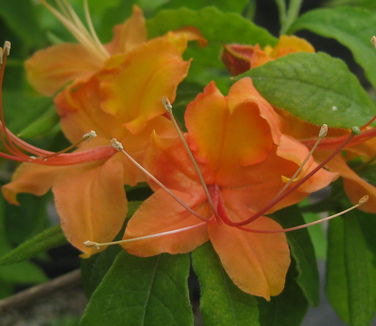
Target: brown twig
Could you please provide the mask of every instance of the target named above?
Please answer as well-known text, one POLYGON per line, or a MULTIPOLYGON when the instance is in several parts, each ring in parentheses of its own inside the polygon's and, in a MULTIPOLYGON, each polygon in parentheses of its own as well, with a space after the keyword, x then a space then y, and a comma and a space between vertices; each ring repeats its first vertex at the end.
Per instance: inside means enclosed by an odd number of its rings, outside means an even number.
POLYGON ((77 269, 64 275, 54 279, 48 282, 35 286, 0 301, 0 312, 5 311, 3 310, 18 308, 35 302, 35 300, 45 297, 50 294, 58 290, 69 287, 79 284, 81 275, 80 270, 77 269))

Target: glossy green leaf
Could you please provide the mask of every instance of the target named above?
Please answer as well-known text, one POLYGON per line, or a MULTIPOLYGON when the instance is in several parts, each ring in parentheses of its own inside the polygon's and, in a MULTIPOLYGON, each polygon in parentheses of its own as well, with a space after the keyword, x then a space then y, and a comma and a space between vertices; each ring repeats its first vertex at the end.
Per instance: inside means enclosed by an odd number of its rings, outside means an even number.
POLYGON ((282 293, 278 296, 272 297, 270 303, 262 299, 259 299, 260 316, 261 326, 299 326, 307 311, 308 307, 308 302, 300 287, 295 280, 297 272, 292 264, 287 274, 285 287, 282 293))
POLYGON ((364 70, 366 76, 375 87, 376 85, 376 65, 373 63, 376 62, 376 51, 369 39, 375 34, 376 16, 376 12, 354 7, 341 7, 337 8, 312 10, 301 16, 294 24, 291 28, 291 32, 306 29, 325 37, 333 38, 350 49, 355 59, 364 70))
POLYGON ((327 269, 326 292, 330 302, 339 316, 347 323, 352 326, 365 326, 370 325, 376 310, 376 268, 374 264, 375 257, 367 246, 366 240, 361 230, 358 219, 360 217, 358 211, 352 211, 341 219, 331 221, 329 230, 328 241, 327 269))
POLYGON ((260 325, 256 298, 241 291, 230 279, 222 267, 218 257, 209 242, 195 250, 192 254, 192 258, 194 270, 198 277, 200 284, 201 291, 200 308, 203 320, 205 326, 226 326, 230 325, 235 326, 256 326, 260 325))
MULTIPOLYGON (((308 231, 305 229, 295 231, 286 233, 292 255, 296 263, 297 274, 296 279, 297 284, 298 284, 311 305, 317 305, 319 302, 319 277, 315 253, 308 231)), ((273 214, 281 225, 285 228, 287 228, 300 225, 305 223, 302 215, 296 206, 291 206, 273 214)))
POLYGON ((39 253, 43 252, 49 249, 57 247, 66 243, 65 237, 59 225, 45 230, 32 238, 24 242, 19 246, 0 258, 0 265, 5 265, 17 263, 33 257, 39 253))
POLYGON ((240 76, 251 76, 256 87, 269 102, 278 108, 282 108, 303 119, 318 125, 327 124, 332 127, 350 128, 354 126, 359 126, 365 123, 376 114, 376 106, 356 78, 348 69, 346 65, 342 60, 336 59, 324 53, 295 53, 283 57, 251 70, 240 76))
POLYGON ((150 36, 153 37, 166 33, 167 31, 189 26, 193 26, 199 29, 202 34, 208 41, 208 45, 204 47, 200 47, 196 44, 192 44, 185 54, 186 58, 193 58, 193 60, 187 80, 193 82, 197 82, 202 85, 206 85, 210 81, 214 79, 225 87, 230 83, 229 76, 220 58, 222 50, 224 44, 231 43, 259 44, 263 46, 268 44, 272 45, 276 43, 276 39, 264 29, 256 25, 239 15, 234 13, 224 13, 213 7, 208 7, 200 10, 193 10, 184 8, 173 10, 167 10, 161 11, 153 18, 147 21, 147 25, 150 36))
POLYGON ((113 264, 93 294, 81 321, 80 326, 122 326, 127 325, 150 326, 191 326, 193 322, 193 316, 189 300, 187 281, 189 273, 189 255, 176 255, 172 256, 165 254, 148 258, 142 258, 130 255, 123 251, 118 254, 113 264))

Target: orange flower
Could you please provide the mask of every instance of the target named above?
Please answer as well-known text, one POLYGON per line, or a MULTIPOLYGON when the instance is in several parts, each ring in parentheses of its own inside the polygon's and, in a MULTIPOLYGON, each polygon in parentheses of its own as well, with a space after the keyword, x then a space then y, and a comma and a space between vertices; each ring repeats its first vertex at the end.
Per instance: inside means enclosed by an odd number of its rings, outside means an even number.
POLYGON ((267 46, 262 49, 258 44, 254 45, 229 44, 224 46, 224 50, 222 54, 222 60, 230 72, 234 76, 240 74, 246 71, 288 54, 298 52, 315 52, 315 51, 311 44, 305 40, 295 36, 282 35, 275 47, 267 46))
MULTIPOLYGON (((143 14, 138 7, 134 7, 132 16, 123 24, 114 27, 114 39, 107 45, 103 45, 99 42, 89 18, 87 30, 73 18, 75 14, 70 6, 64 9, 65 16, 44 1, 42 2, 59 18, 81 44, 61 44, 36 52, 26 63, 27 74, 32 85, 45 95, 51 95, 67 83, 72 82, 55 97, 55 101, 64 134, 74 144, 79 143, 78 151, 68 154, 53 154, 24 148, 20 141, 12 137, 12 141, 29 153, 38 157, 33 159, 28 156, 17 157, 19 150, 15 151, 10 147, 13 159, 26 162, 20 166, 14 174, 11 182, 3 187, 4 196, 12 203, 17 204, 16 195, 20 192, 26 192, 41 196, 52 187, 62 227, 69 241, 87 256, 97 251, 95 248, 88 248, 83 245, 84 240, 111 241, 120 230, 127 212, 127 202, 123 184, 133 184, 145 179, 143 175, 124 157, 109 146, 111 138, 115 137, 124 141, 127 149, 133 156, 142 162, 145 150, 150 146, 150 135, 155 131, 163 137, 168 137, 172 128, 171 121, 164 116, 165 111, 161 102, 161 97, 166 96, 173 102, 177 86, 186 75, 191 62, 182 60, 182 54, 186 48, 188 40, 200 38, 198 34, 187 30, 172 32, 160 37, 147 41, 143 14), (82 135, 93 129, 97 134, 96 138, 82 143, 82 135)), ((88 18, 87 3, 84 2, 88 18)))
MULTIPOLYGON (((232 75, 237 75, 251 69, 288 54, 296 52, 315 52, 314 48, 305 40, 294 36, 290 36, 282 35, 278 43, 274 48, 267 46, 261 50, 259 45, 252 46, 246 45, 232 44, 226 45, 222 57, 222 59, 232 75)), ((363 179, 353 170, 347 165, 345 157, 340 154, 326 164, 328 168, 337 173, 344 179, 344 189, 353 203, 357 203, 362 196, 369 194, 369 201, 360 207, 363 211, 376 213, 376 187, 363 179)), ((316 137, 320 127, 314 125, 293 116, 283 110, 278 110, 281 116, 283 121, 282 129, 284 133, 300 140, 308 140, 316 137)), ((375 136, 376 130, 373 134, 368 132, 368 136, 355 137, 345 148, 346 152, 353 154, 348 156, 349 160, 360 156, 365 161, 369 161, 373 160, 376 154, 376 140, 371 138, 375 136)), ((323 161, 344 138, 339 138, 335 139, 328 139, 321 142, 314 155, 317 160, 323 161)), ((331 137, 348 135, 349 130, 331 128, 328 135, 331 137)), ((306 141, 307 145, 312 145, 314 141, 306 141)))
MULTIPOLYGON (((176 141, 168 145, 155 136, 156 146, 149 152, 145 165, 172 193, 185 203, 186 208, 172 199, 165 189, 152 182, 154 194, 143 203, 128 223, 124 239, 129 240, 122 246, 130 253, 141 256, 155 255, 164 252, 172 254, 187 253, 210 239, 226 271, 238 287, 248 293, 266 298, 280 293, 284 286, 285 276, 290 263, 290 254, 284 231, 278 223, 263 215, 298 202, 311 193, 328 185, 337 175, 321 169, 287 196, 279 194, 285 183, 283 176, 292 176, 308 155, 307 147, 281 132, 279 118, 271 106, 257 92, 249 77, 234 83, 227 96, 223 96, 212 81, 205 89, 187 108, 185 115, 187 130, 186 138, 202 173, 204 184, 200 183, 199 179, 181 142, 176 141), (161 237, 149 236, 161 233, 161 237), (133 242, 134 237, 142 237, 133 242), (253 230, 247 226, 250 222, 253 230)), ((297 178, 309 177, 318 166, 310 157, 297 178)))
MULTIPOLYGON (((344 189, 351 201, 354 203, 358 202, 359 198, 365 195, 369 195, 369 200, 359 208, 362 210, 371 213, 376 213, 376 186, 361 178, 354 170, 350 168, 346 162, 358 158, 367 164, 372 164, 376 156, 376 129, 369 126, 365 126, 361 128, 364 131, 359 135, 354 137, 350 143, 344 149, 345 156, 340 153, 326 165, 330 170, 337 173, 343 178, 344 184, 344 189)), ((282 127, 285 133, 300 140, 308 146, 312 146, 313 143, 312 138, 318 134, 319 127, 298 118, 283 110, 278 110, 283 122, 282 127)), ((333 128, 329 133, 327 138, 323 139, 315 151, 314 156, 317 160, 322 161, 329 156, 335 147, 349 134, 348 130, 337 128, 333 128)))

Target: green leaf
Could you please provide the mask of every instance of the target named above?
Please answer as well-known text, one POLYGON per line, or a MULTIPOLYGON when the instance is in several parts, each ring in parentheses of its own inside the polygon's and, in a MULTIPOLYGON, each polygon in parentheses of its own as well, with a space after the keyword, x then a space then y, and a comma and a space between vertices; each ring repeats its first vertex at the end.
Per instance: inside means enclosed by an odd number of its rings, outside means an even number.
MULTIPOLYGON (((311 305, 317 305, 319 302, 319 277, 315 253, 308 231, 305 229, 295 231, 286 233, 292 255, 296 263, 297 274, 296 281, 311 305)), ((285 228, 287 228, 304 224, 305 222, 297 206, 292 206, 272 214, 276 217, 278 222, 285 228)))
POLYGON ((367 246, 366 240, 363 235, 357 219, 360 217, 358 211, 353 211, 346 214, 344 218, 335 220, 330 222, 328 238, 327 273, 326 292, 330 302, 339 316, 347 323, 352 326, 365 326, 370 324, 376 310, 376 269, 374 265, 374 256, 367 246))
POLYGON ((59 123, 59 118, 54 107, 51 107, 41 114, 37 119, 33 121, 20 131, 17 136, 21 138, 30 138, 42 135, 46 133, 55 127, 59 123))
POLYGON ((30 47, 38 47, 42 45, 44 40, 44 34, 39 25, 38 20, 35 9, 30 0, 22 0, 22 4, 18 1, 1 1, 0 10, 0 16, 9 26, 22 40, 25 43, 30 47))
POLYGON ((294 24, 291 28, 291 32, 306 29, 325 37, 333 38, 350 49, 357 63, 363 67, 366 76, 375 88, 376 84, 376 65, 373 63, 376 62, 376 51, 370 41, 371 36, 375 33, 374 27, 376 24, 376 13, 364 9, 351 7, 340 7, 338 8, 313 10, 301 16, 294 24))
POLYGON ((4 105, 5 115, 7 126, 13 133, 17 133, 26 128, 32 123, 36 120, 40 119, 47 111, 51 110, 52 104, 52 99, 45 97, 40 97, 32 96, 23 92, 17 91, 5 91, 4 94, 4 105))
POLYGON ((43 282, 48 280, 47 278, 41 269, 36 265, 30 262, 23 262, 6 266, 0 266, 0 278, 1 282, 5 282, 13 284, 13 283, 30 284, 34 284, 43 282))
POLYGON ((87 259, 83 259, 81 263, 82 284, 86 295, 90 297, 94 291, 101 282, 103 278, 113 263, 115 258, 119 252, 121 250, 119 246, 111 246, 104 251, 98 254, 94 255, 87 259))
POLYGON ((295 279, 297 272, 292 264, 287 274, 285 287, 282 293, 276 297, 272 297, 270 303, 262 299, 259 299, 260 315, 261 326, 299 326, 308 308, 308 303, 305 296, 295 279))
POLYGON ((193 324, 193 317, 189 301, 187 281, 189 273, 189 255, 178 255, 172 256, 165 254, 148 258, 142 258, 130 255, 123 251, 118 254, 115 261, 93 294, 81 321, 80 326, 109 326, 125 326, 125 320, 127 325, 150 326, 189 326, 193 324))
POLYGON ((303 119, 318 125, 327 124, 331 127, 348 128, 361 125, 365 123, 376 114, 376 107, 357 79, 348 69, 346 65, 342 60, 336 59, 324 53, 295 53, 283 57, 251 70, 238 77, 248 76, 252 77, 256 87, 265 98, 274 106, 282 108, 303 119))
POLYGON ((256 326, 260 325, 258 319, 259 316, 258 311, 256 298, 241 291, 231 280, 223 269, 219 260, 210 243, 208 243, 196 249, 192 254, 192 257, 194 270, 198 277, 200 283, 201 291, 200 308, 205 326, 226 326, 230 325, 235 326, 256 326))
POLYGON ((59 225, 45 230, 32 238, 24 242, 16 248, 0 258, 0 265, 5 265, 17 263, 33 257, 39 253, 47 250, 53 248, 57 247, 66 243, 65 237, 59 225))
POLYGON ((213 7, 208 7, 200 10, 193 10, 184 8, 173 10, 167 10, 161 11, 153 18, 147 21, 148 30, 151 37, 159 36, 171 30, 189 26, 193 26, 199 29, 202 34, 208 41, 208 45, 204 47, 200 47, 196 44, 192 44, 186 52, 185 57, 194 59, 191 65, 190 72, 186 80, 204 85, 214 79, 223 87, 227 87, 230 82, 229 75, 220 58, 221 52, 224 44, 231 43, 243 43, 254 44, 259 43, 261 47, 268 44, 273 45, 278 41, 263 28, 259 27, 236 13, 224 13, 213 7))
POLYGON ((192 9, 199 9, 204 7, 211 6, 215 5, 215 7, 222 11, 227 12, 233 12, 242 13, 249 1, 250 0, 234 0, 230 1, 226 0, 192 0, 188 1, 184 0, 170 0, 160 9, 170 8, 168 9, 184 7, 192 9))
POLYGON ((373 0, 331 0, 326 3, 327 6, 353 6, 360 7, 368 9, 376 9, 376 2, 373 0))

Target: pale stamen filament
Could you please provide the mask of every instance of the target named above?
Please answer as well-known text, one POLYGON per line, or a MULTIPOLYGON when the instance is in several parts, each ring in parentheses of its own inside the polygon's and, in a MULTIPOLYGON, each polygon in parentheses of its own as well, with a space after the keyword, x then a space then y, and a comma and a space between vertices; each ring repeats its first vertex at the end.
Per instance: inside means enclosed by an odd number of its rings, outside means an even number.
POLYGON ((275 195, 273 199, 277 197, 283 193, 293 182, 297 181, 297 178, 300 174, 309 160, 311 159, 315 151, 321 142, 326 136, 328 131, 328 126, 325 124, 323 124, 320 129, 317 140, 315 142, 308 154, 299 167, 295 172, 292 177, 290 177, 288 181, 279 192, 275 195))
POLYGON ((48 4, 46 0, 41 0, 42 4, 66 27, 77 40, 80 43, 89 51, 99 58, 102 62, 109 57, 108 53, 103 53, 101 49, 98 49, 96 42, 93 40, 85 27, 74 12, 68 3, 60 3, 60 6, 66 5, 68 7, 64 10, 65 16, 61 13, 52 6, 48 4), (67 14, 68 11, 69 17, 67 14))
POLYGON ((278 230, 270 230, 252 229, 241 227, 239 228, 242 230, 253 233, 284 233, 302 229, 318 224, 319 224, 332 219, 343 215, 355 209, 364 204, 369 200, 369 196, 365 194, 358 202, 358 203, 340 212, 326 217, 312 222, 297 226, 278 230))
MULTIPOLYGON (((206 222, 202 222, 197 224, 173 230, 132 238, 115 241, 111 242, 107 242, 101 243, 88 240, 84 242, 84 245, 88 247, 94 247, 99 250, 100 247, 119 244, 124 244, 144 240, 176 234, 194 229, 202 226, 206 224, 206 222)), ((370 196, 366 195, 361 198, 357 204, 340 212, 318 220, 305 224, 294 227, 277 230, 270 230, 252 229, 241 227, 237 227, 240 229, 252 233, 284 233, 306 228, 314 225, 319 224, 343 215, 357 208, 362 205, 368 201, 369 197, 370 196)))
POLYGON ((207 186, 203 176, 196 160, 192 152, 189 147, 189 146, 179 125, 176 120, 172 111, 172 106, 170 102, 167 97, 162 97, 162 102, 166 110, 169 114, 174 126, 183 145, 193 165, 198 178, 207 198, 208 203, 214 215, 218 217, 218 214, 207 186))
POLYGON ((178 197, 168 188, 160 181, 153 175, 148 171, 129 154, 124 148, 121 142, 120 143, 117 139, 113 138, 111 141, 111 145, 118 151, 125 155, 131 162, 147 176, 151 179, 167 193, 177 202, 185 209, 191 213, 193 215, 201 220, 206 221, 208 221, 208 219, 202 216, 198 213, 192 209, 186 204, 178 197))
POLYGON ((107 51, 103 45, 100 41, 98 36, 96 32, 91 18, 88 2, 88 0, 84 0, 84 9, 86 21, 90 31, 92 38, 96 44, 99 49, 108 57, 109 56, 107 51))
POLYGON ((206 222, 200 222, 200 223, 185 227, 173 230, 157 233, 152 234, 133 238, 125 239, 117 241, 100 243, 91 241, 89 240, 84 242, 84 245, 88 247, 95 247, 96 249, 100 249, 100 247, 105 246, 119 244, 123 244, 137 241, 144 240, 171 235, 177 234, 179 233, 188 231, 202 226, 206 224, 206 222))

